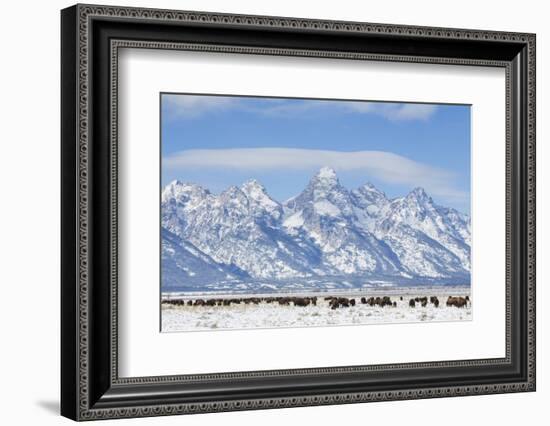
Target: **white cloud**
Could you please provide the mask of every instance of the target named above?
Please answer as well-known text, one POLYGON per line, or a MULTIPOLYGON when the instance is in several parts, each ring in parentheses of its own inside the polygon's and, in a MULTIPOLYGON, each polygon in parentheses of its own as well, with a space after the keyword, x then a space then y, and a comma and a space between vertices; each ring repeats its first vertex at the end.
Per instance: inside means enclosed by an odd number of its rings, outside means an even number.
POLYGON ((429 165, 423 164, 393 153, 381 151, 366 151, 344 152, 339 151, 281 148, 268 148, 209 149, 201 150, 186 150, 175 153, 163 158, 163 167, 168 170, 217 168, 232 169, 236 171, 279 171, 283 173, 287 171, 305 171, 310 172, 325 166, 331 167, 337 171, 356 171, 390 184, 398 184, 410 186, 422 186, 431 194, 449 201, 463 201, 467 199, 468 194, 453 187, 455 176, 449 172, 429 165))
POLYGON ((338 104, 333 102, 299 100, 293 100, 271 99, 263 102, 261 107, 258 105, 252 108, 247 108, 247 111, 253 112, 265 115, 270 115, 286 117, 293 117, 312 112, 325 110, 329 107, 338 107, 338 104))
POLYGON ((198 117, 206 113, 224 110, 238 105, 238 99, 226 96, 190 95, 175 95, 165 94, 162 96, 163 106, 163 111, 167 113, 169 118, 193 118, 198 117))
POLYGON ((437 105, 431 104, 397 103, 356 102, 350 102, 346 104, 350 110, 361 113, 369 113, 379 115, 391 121, 406 121, 419 120, 424 121, 429 119, 437 110, 437 105))
POLYGON ((294 117, 318 111, 325 111, 329 109, 338 113, 373 114, 383 117, 391 121, 400 121, 427 120, 437 111, 437 105, 429 104, 400 103, 357 101, 303 100, 297 99, 293 100, 272 98, 256 98, 257 103, 250 103, 239 97, 200 95, 163 95, 164 109, 169 118, 195 118, 209 113, 231 109, 264 115, 271 115, 287 117, 294 117))

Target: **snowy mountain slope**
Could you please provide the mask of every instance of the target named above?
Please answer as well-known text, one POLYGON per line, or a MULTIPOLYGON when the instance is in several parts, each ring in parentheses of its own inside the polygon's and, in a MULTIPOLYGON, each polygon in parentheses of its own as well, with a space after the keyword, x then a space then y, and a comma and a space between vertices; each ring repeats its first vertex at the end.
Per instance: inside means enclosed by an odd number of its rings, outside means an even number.
POLYGON ((319 256, 318 250, 307 244, 302 246, 280 228, 280 220, 283 213, 281 205, 269 197, 262 186, 254 181, 248 181, 241 187, 232 186, 217 196, 208 193, 193 191, 198 197, 171 197, 172 192, 178 193, 172 186, 182 186, 176 182, 168 185, 169 189, 163 192, 162 226, 174 233, 184 240, 188 241, 221 264, 233 265, 258 278, 274 278, 302 277, 314 275, 311 267, 319 256))
MULTIPOLYGON (((400 230, 407 226, 422 233, 438 243, 457 257, 461 266, 466 270, 470 270, 470 238, 469 221, 466 227, 467 220, 460 218, 460 214, 456 210, 441 208, 435 204, 422 188, 416 188, 405 197, 399 198, 392 201, 386 214, 376 229, 376 235, 382 239, 387 239, 389 234, 398 239, 400 230)), ((445 262, 443 266, 451 271, 456 271, 455 262, 449 263, 450 259, 444 256, 445 262)), ((419 242, 425 237, 421 236, 419 242)))
POLYGON ((355 225, 374 233, 380 220, 387 214, 390 203, 390 201, 383 192, 379 190, 373 185, 368 182, 360 187, 351 191, 351 195, 355 209, 354 211, 356 219, 355 221, 355 225))
POLYGON ((283 221, 283 226, 289 234, 297 236, 304 240, 309 239, 321 250, 322 256, 321 268, 327 273, 356 274, 365 272, 372 273, 398 274, 400 266, 399 261, 390 248, 368 231, 355 226, 357 209, 355 205, 351 194, 340 184, 334 170, 327 168, 322 168, 312 179, 304 191, 296 197, 285 203, 285 214, 290 220, 283 221), (297 217, 302 219, 298 222, 293 219, 297 217))
POLYGON ((172 281, 187 280, 200 282, 200 278, 191 278, 184 268, 185 264, 200 266, 190 257, 195 255, 185 244, 190 244, 199 253, 198 260, 208 258, 202 274, 209 283, 220 273, 232 279, 239 279, 246 275, 253 280, 281 280, 323 277, 410 277, 443 279, 457 277, 469 280, 471 232, 470 218, 453 209, 437 205, 422 188, 416 188, 404 197, 390 199, 373 185, 368 183, 350 192, 341 185, 333 169, 324 167, 316 174, 301 193, 281 204, 270 197, 265 188, 255 180, 248 181, 239 187, 231 186, 217 196, 198 185, 174 181, 163 189, 162 198, 163 253, 172 281))
POLYGON ((192 286, 196 285, 201 286, 207 283, 214 283, 222 281, 243 279, 247 277, 246 272, 234 268, 219 264, 188 242, 183 240, 169 231, 163 228, 161 232, 161 242, 162 246, 161 257, 161 265, 162 283, 163 287, 179 287, 183 281, 188 286, 192 286))

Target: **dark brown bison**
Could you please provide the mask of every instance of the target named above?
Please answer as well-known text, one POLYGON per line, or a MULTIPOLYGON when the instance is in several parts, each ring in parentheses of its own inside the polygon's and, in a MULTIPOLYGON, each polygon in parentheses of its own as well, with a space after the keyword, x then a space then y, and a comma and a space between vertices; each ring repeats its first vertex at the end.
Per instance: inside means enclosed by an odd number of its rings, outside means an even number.
POLYGON ((300 306, 304 307, 309 305, 310 303, 310 299, 308 298, 295 297, 293 301, 294 302, 294 306, 300 306))
POLYGON ((466 306, 467 304, 467 300, 463 297, 457 297, 449 296, 447 300, 446 305, 449 307, 454 306, 458 308, 461 308, 466 306))
POLYGON ((386 296, 384 296, 381 300, 380 306, 382 307, 385 306, 392 306, 392 302, 390 297, 386 296))
POLYGON ((332 298, 329 303, 330 308, 333 310, 337 309, 339 306, 338 299, 336 298, 332 298))
POLYGON ((409 303, 409 307, 414 307, 416 306, 416 302, 415 299, 410 299, 409 303))

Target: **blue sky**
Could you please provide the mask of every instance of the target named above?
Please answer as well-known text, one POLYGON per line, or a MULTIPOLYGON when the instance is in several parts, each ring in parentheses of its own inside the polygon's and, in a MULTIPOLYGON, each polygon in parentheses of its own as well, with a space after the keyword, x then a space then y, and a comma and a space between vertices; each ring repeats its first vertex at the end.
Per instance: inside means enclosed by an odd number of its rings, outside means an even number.
POLYGON ((197 183, 217 193, 232 185, 238 185, 251 178, 258 179, 275 199, 283 201, 300 192, 320 167, 327 166, 335 169, 342 184, 350 190, 370 181, 390 197, 403 196, 417 186, 423 187, 437 203, 470 213, 470 107, 466 105, 452 105, 351 101, 314 100, 170 94, 161 94, 162 186, 175 179, 197 183))

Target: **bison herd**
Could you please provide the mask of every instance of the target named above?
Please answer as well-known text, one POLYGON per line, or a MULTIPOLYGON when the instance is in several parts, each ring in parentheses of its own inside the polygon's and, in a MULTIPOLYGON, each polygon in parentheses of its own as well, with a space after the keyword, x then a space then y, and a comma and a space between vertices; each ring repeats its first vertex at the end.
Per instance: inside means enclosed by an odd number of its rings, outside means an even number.
MULTIPOLYGON (((245 304, 250 304, 259 305, 260 303, 277 304, 284 306, 292 306, 305 307, 310 305, 317 306, 317 297, 281 296, 283 297, 256 297, 222 298, 205 299, 199 298, 194 300, 170 299, 164 299, 161 303, 176 306, 227 306, 245 304)), ((387 307, 397 307, 397 302, 392 300, 388 295, 381 297, 360 297, 360 304, 371 306, 387 307)), ((328 302, 330 309, 347 308, 356 306, 357 301, 353 298, 332 296, 328 296, 323 299, 328 302)), ((425 308, 430 302, 435 308, 439 307, 440 302, 437 296, 425 297, 416 297, 409 300, 408 306, 413 309, 418 305, 425 308)), ((465 297, 449 296, 446 302, 446 307, 455 307, 460 308, 467 307, 470 300, 468 296, 465 297)), ((403 301, 402 295, 399 299, 403 301)))
POLYGON ((268 304, 275 303, 282 305, 306 306, 310 305, 317 306, 317 297, 242 297, 240 298, 226 298, 204 299, 189 300, 186 302, 180 299, 171 299, 163 300, 163 303, 177 306, 181 306, 185 305, 190 306, 225 306, 245 304, 252 304, 257 305, 263 302, 268 304))

